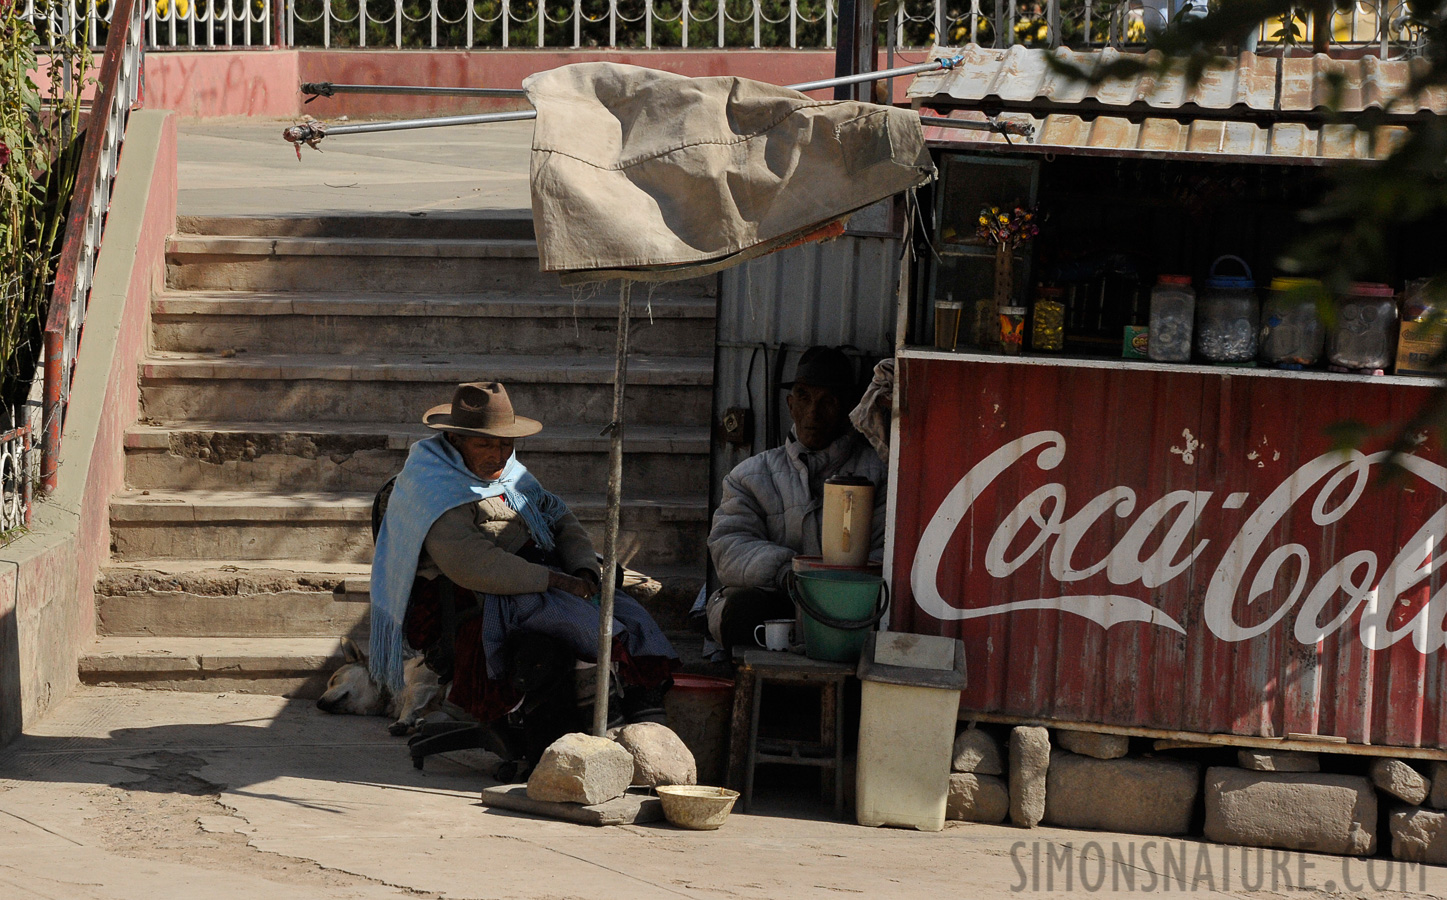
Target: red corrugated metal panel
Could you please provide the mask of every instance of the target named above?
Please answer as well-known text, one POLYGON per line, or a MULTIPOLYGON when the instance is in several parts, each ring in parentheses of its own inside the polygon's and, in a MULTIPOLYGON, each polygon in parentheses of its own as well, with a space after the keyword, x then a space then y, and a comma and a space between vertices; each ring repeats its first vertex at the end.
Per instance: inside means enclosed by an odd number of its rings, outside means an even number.
POLYGON ((1442 716, 1447 584, 1447 475, 1441 446, 1422 443, 1403 481, 1382 482, 1381 455, 1334 453, 1327 427, 1351 419, 1385 427, 1408 420, 1432 389, 1424 382, 1157 366, 909 357, 900 359, 901 414, 894 556, 895 627, 958 636, 966 643, 969 677, 963 707, 980 712, 1148 728, 1267 737, 1306 732, 1383 745, 1447 747, 1447 725, 1442 716))

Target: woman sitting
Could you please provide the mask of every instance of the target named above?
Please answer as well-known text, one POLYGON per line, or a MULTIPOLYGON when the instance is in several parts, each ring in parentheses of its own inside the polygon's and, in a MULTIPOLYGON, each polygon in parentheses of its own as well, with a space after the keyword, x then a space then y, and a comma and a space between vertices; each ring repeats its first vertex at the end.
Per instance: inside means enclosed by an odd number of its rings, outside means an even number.
MULTIPOLYGON (((449 699, 485 723, 497 720, 521 700, 505 677, 505 647, 511 634, 538 633, 562 642, 580 659, 595 662, 599 624, 600 571, 591 539, 564 502, 543 488, 514 455, 514 440, 540 432, 542 423, 515 414, 504 386, 493 381, 458 385, 451 403, 429 409, 422 421, 441 433, 414 444, 393 489, 377 538, 371 577, 371 666, 374 679, 395 691, 402 688, 402 665, 407 643, 419 649, 438 632, 435 610, 408 608, 415 590, 442 575, 480 602, 482 612, 457 628, 455 670, 449 699)), ((620 591, 615 594, 613 653, 623 691, 621 710, 627 721, 662 721, 662 701, 678 663, 677 654, 644 607, 620 591)))

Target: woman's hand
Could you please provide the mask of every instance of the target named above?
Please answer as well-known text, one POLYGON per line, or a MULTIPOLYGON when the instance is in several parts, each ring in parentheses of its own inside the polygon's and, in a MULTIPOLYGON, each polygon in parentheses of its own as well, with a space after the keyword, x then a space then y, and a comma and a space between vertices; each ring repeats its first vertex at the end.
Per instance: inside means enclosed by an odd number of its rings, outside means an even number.
POLYGON ((574 571, 573 575, 587 582, 591 585, 593 594, 598 593, 601 587, 601 580, 598 574, 592 570, 587 568, 581 568, 574 571))
POLYGON ((549 575, 548 588, 557 589, 585 599, 589 598, 596 592, 591 581, 553 570, 549 575))

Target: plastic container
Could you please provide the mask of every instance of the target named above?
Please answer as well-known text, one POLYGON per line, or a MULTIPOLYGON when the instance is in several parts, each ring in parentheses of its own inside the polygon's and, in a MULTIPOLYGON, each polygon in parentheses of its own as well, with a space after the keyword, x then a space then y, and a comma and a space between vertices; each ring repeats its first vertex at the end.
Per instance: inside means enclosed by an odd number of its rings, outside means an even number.
POLYGON ((802 612, 802 631, 806 657, 817 660, 852 663, 858 660, 864 642, 887 608, 888 592, 881 575, 867 569, 815 569, 804 572, 793 572, 787 583, 790 596, 802 612))
POLYGON ((1147 355, 1154 362, 1190 362, 1194 319, 1195 296, 1189 275, 1161 275, 1151 292, 1148 346, 1147 355))
POLYGON ((860 825, 912 827, 924 831, 940 831, 945 823, 952 754, 961 693, 966 683, 963 645, 958 639, 888 632, 870 636, 857 671, 862 684, 856 775, 856 819, 860 825))
POLYGON ((1064 329, 1065 313, 1064 290, 1054 287, 1042 287, 1037 290, 1037 295, 1033 308, 1031 335, 1031 349, 1038 352, 1061 352, 1064 347, 1064 329))
POLYGON ((1351 288, 1347 296, 1338 300, 1335 323, 1328 333, 1326 352, 1328 364, 1342 369, 1378 373, 1386 371, 1392 366, 1397 335, 1397 308, 1394 291, 1388 284, 1356 283, 1351 288))
POLYGON ((998 306, 1000 350, 1007 355, 1019 355, 1024 337, 1025 319, 1028 311, 1026 307, 1010 306, 998 306))
POLYGON ((1254 363, 1257 356, 1260 307, 1249 265, 1239 257, 1227 255, 1219 258, 1214 262, 1195 305, 1195 348, 1201 359, 1209 363, 1238 365, 1254 363), (1219 275, 1221 264, 1226 261, 1234 262, 1242 269, 1243 275, 1219 275))
POLYGON ((1262 309, 1260 333, 1259 361, 1265 365, 1288 369, 1299 369, 1315 365, 1321 360, 1325 344, 1326 329, 1319 314, 1316 297, 1300 293, 1303 288, 1319 286, 1320 282, 1313 279, 1277 278, 1272 280, 1262 309))
POLYGON ((871 547, 875 488, 869 479, 856 476, 836 476, 825 481, 822 516, 822 552, 824 561, 832 564, 858 567, 867 563, 871 547))
POLYGON ((1395 365, 1395 374, 1426 375, 1441 375, 1441 370, 1436 361, 1447 342, 1447 322, 1443 321, 1444 310, 1433 301, 1426 290, 1429 279, 1418 279, 1408 282, 1404 290, 1400 308, 1401 318, 1395 365))
POLYGON ((728 753, 728 733, 733 703, 734 682, 728 679, 680 672, 673 675, 673 686, 666 692, 664 702, 669 725, 693 754, 696 763, 698 780, 705 783, 719 783, 724 779, 728 753))

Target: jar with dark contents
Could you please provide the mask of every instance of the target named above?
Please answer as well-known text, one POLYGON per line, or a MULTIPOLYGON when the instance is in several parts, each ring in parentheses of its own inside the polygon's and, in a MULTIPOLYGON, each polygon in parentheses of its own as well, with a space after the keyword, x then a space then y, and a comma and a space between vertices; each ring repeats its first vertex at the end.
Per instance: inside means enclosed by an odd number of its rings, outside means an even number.
POLYGON ((1064 335, 1065 313, 1064 290, 1057 287, 1039 287, 1037 291, 1033 307, 1031 335, 1031 348, 1038 352, 1061 352, 1064 347, 1064 335))
POLYGON ((1342 370, 1380 374, 1391 367, 1394 356, 1398 322, 1398 313, 1394 290, 1389 285, 1372 283, 1354 283, 1346 296, 1336 302, 1336 320, 1327 337, 1326 355, 1330 366, 1342 370))
POLYGON ((1326 338, 1326 329, 1319 313, 1317 296, 1313 289, 1320 287, 1320 282, 1313 279, 1287 278, 1273 278, 1262 308, 1259 361, 1264 365, 1287 369, 1300 369, 1316 365, 1322 356, 1326 338))

